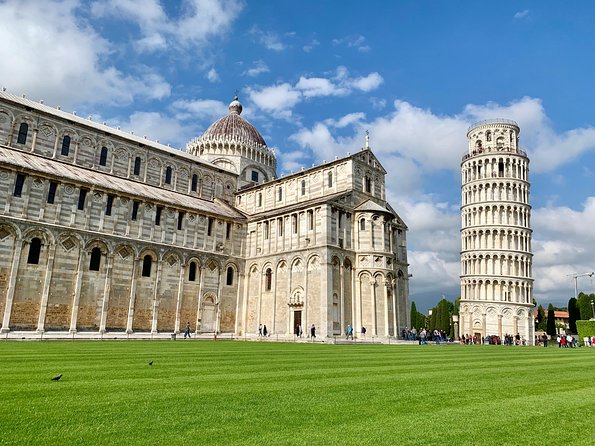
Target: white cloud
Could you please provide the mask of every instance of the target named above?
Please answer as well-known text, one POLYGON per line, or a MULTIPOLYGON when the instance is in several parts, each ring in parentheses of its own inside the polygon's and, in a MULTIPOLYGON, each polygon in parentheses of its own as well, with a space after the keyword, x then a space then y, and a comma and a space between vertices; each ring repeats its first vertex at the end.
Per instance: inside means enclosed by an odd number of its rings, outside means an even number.
POLYGON ((373 90, 379 87, 383 83, 383 79, 378 72, 373 72, 366 76, 353 79, 348 83, 354 88, 360 90, 364 92, 368 92, 373 90))
POLYGON ((522 19, 527 17, 529 13, 529 10, 525 10, 517 12, 516 12, 513 17, 515 19, 522 19))
POLYGON ((328 119, 323 122, 327 125, 336 128, 342 128, 359 123, 365 118, 365 114, 361 112, 357 112, 355 113, 351 113, 343 116, 337 120, 332 119, 328 119))
POLYGON ((311 77, 301 76, 295 85, 284 83, 258 89, 250 87, 247 91, 250 98, 258 107, 281 118, 292 116, 292 108, 303 100, 319 97, 336 96, 345 96, 356 90, 367 92, 379 86, 384 81, 378 72, 374 72, 362 77, 351 78, 346 67, 340 66, 336 71, 334 76, 328 78, 322 77, 311 77))
POLYGON ((207 73, 207 75, 206 76, 210 83, 211 82, 216 82, 220 80, 219 77, 219 76, 215 68, 211 68, 207 73))
POLYGON ((304 97, 309 98, 309 97, 326 96, 337 96, 346 94, 350 91, 343 87, 334 84, 331 80, 324 78, 308 78, 301 76, 295 87, 296 89, 301 91, 304 97))
POLYGON ((279 36, 275 33, 270 31, 265 31, 261 30, 258 26, 254 25, 249 31, 250 35, 267 49, 278 52, 283 50, 288 47, 281 41, 279 36))
POLYGON ((307 44, 303 46, 303 50, 308 53, 312 51, 315 48, 320 45, 320 42, 318 40, 314 39, 307 44))
POLYGON ((138 96, 154 99, 161 99, 169 95, 171 87, 160 75, 146 67, 138 67, 136 73, 125 75, 109 63, 112 48, 109 43, 76 16, 76 9, 80 6, 78 1, 49 1, 41 2, 24 0, 0 2, 0 15, 3 19, 3 25, 0 29, 0 56, 6 62, 0 65, 0 77, 9 91, 27 93, 28 97, 43 99, 49 104, 61 105, 65 110, 80 102, 127 104, 138 96), (40 73, 43 73, 43 82, 40 82, 40 73))
POLYGON ((258 90, 248 88, 247 93, 251 101, 261 109, 268 112, 274 112, 280 117, 286 118, 291 116, 293 107, 301 100, 301 96, 300 92, 295 90, 288 82, 264 88, 258 90))
POLYGON ((207 119, 212 121, 220 118, 228 114, 228 105, 218 100, 206 99, 200 99, 196 100, 177 100, 172 104, 172 108, 176 113, 177 119, 184 120, 190 119, 207 120, 207 119))
POLYGON ((188 129, 181 125, 178 120, 164 115, 157 112, 134 112, 126 120, 111 120, 110 125, 114 126, 119 126, 122 130, 135 133, 134 135, 142 137, 146 136, 150 140, 154 141, 157 140, 164 144, 169 144, 173 147, 179 148, 184 147, 186 143, 192 136, 188 133, 188 129))
POLYGON ((186 48, 193 46, 200 47, 206 44, 211 38, 223 35, 227 33, 243 8, 243 2, 236 0, 188 0, 184 1, 181 9, 182 13, 177 17, 171 17, 167 15, 159 0, 108 0, 92 3, 91 12, 97 17, 109 17, 127 20, 136 23, 142 36, 136 42, 137 50, 150 52, 175 49, 177 45, 186 48))
POLYGON ((354 48, 361 52, 367 52, 371 50, 370 46, 366 44, 366 38, 361 35, 352 35, 339 38, 333 39, 333 44, 337 46, 344 45, 350 48, 354 48))
POLYGON ((252 77, 258 76, 258 75, 269 72, 269 68, 264 61, 260 60, 253 62, 253 67, 245 71, 245 75, 252 77))

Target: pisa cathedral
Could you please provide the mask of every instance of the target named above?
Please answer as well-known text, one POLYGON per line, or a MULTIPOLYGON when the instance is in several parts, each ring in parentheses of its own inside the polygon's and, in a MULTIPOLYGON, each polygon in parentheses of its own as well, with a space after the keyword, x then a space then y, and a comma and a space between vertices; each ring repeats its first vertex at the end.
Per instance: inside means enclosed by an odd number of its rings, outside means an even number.
POLYGON ((242 107, 237 98, 230 104, 229 114, 216 121, 199 137, 189 142, 184 152, 3 91, 0 98, 0 330, 5 337, 50 334, 76 337, 119 336, 169 336, 189 324, 194 333, 255 337, 261 324, 279 338, 292 338, 299 325, 306 331, 313 323, 323 339, 344 333, 347 324, 380 338, 396 336, 408 323, 408 277, 406 225, 385 199, 385 170, 368 145, 348 156, 277 178, 275 155, 256 128, 241 116, 242 107))
POLYGON ((534 343, 532 258, 529 192, 529 160, 527 154, 519 148, 519 127, 514 121, 499 119, 480 122, 470 127, 467 134, 469 151, 462 158, 461 255, 461 295, 459 315, 460 319, 460 334, 480 339, 490 335, 497 335, 501 340, 505 334, 519 336, 530 344, 534 343))

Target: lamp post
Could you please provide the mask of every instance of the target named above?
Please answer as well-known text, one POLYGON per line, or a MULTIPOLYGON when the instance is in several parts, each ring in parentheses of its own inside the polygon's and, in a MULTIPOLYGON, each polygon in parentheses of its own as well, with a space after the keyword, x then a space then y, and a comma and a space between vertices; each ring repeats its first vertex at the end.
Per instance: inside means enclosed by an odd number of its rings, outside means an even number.
POLYGON ((591 304, 593 316, 593 319, 595 319, 595 304, 593 300, 591 300, 591 304))

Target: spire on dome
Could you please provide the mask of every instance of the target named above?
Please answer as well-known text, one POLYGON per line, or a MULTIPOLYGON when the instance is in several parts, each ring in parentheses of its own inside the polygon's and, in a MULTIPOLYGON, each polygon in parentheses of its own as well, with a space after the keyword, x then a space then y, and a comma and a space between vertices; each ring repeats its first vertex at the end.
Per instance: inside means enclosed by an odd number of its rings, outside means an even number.
POLYGON ((364 150, 368 150, 370 148, 369 143, 369 130, 366 130, 365 133, 365 143, 364 150))
POLYGON ((238 95, 235 95, 233 101, 229 104, 229 108, 230 114, 235 114, 240 115, 243 109, 242 105, 241 104, 238 99, 238 95))

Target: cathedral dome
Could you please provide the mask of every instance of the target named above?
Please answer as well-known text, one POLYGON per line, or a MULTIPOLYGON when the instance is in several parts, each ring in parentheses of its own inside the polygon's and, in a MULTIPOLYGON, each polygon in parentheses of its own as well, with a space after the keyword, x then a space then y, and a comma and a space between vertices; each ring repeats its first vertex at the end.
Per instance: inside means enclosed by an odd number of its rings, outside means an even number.
POLYGON ((214 142, 222 140, 241 144, 249 146, 266 147, 266 143, 264 139, 255 127, 240 115, 243 109, 241 104, 236 96, 229 106, 230 113, 212 124, 197 141, 202 142, 214 142))

